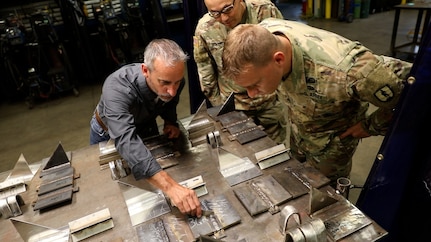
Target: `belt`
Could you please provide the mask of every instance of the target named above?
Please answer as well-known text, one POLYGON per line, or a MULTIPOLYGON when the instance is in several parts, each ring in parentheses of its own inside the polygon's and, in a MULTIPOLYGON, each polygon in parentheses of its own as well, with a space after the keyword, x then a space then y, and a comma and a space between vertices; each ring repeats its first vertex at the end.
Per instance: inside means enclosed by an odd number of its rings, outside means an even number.
POLYGON ((95 113, 95 117, 98 123, 102 128, 104 131, 108 131, 108 129, 104 123, 103 122, 99 115, 98 110, 97 112, 97 108, 94 113, 95 113))

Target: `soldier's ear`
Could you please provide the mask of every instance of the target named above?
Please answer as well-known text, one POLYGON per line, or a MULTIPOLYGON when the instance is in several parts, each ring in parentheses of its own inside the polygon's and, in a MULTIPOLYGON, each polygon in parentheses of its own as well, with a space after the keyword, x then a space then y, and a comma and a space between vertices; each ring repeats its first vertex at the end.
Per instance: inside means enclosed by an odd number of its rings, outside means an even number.
POLYGON ((283 66, 286 58, 285 57, 284 53, 280 51, 276 51, 278 52, 275 52, 273 56, 274 62, 278 65, 279 65, 283 66))

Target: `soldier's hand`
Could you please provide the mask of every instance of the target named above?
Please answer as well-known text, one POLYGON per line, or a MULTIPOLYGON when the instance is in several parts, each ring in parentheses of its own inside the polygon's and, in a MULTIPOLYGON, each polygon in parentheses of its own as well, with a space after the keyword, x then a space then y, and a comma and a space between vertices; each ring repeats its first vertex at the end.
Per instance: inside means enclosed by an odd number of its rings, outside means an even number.
POLYGON ((361 123, 362 122, 360 122, 349 128, 343 133, 338 137, 341 139, 348 137, 346 136, 351 136, 355 138, 365 138, 370 136, 370 135, 363 127, 361 123))

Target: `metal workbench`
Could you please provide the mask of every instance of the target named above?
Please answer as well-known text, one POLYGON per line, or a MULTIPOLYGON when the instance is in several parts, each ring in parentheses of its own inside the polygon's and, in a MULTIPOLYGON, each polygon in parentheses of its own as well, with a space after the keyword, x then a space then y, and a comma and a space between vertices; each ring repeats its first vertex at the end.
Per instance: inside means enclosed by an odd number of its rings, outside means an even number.
MULTIPOLYGON (((21 195, 26 204, 21 207, 23 214, 12 219, 36 225, 59 229, 67 227, 69 222, 76 220, 93 213, 108 208, 115 227, 90 237, 88 241, 139 241, 136 230, 132 225, 127 206, 121 190, 123 184, 111 178, 111 173, 109 169, 101 169, 99 162, 99 145, 92 145, 71 152, 71 163, 79 177, 73 182, 79 190, 73 194, 72 203, 42 212, 33 210, 32 204, 37 198, 36 190, 40 183, 39 172, 34 176, 25 193, 21 195)), ((220 240, 225 241, 283 241, 284 237, 279 230, 280 213, 272 214, 265 212, 252 216, 247 211, 235 195, 233 189, 241 184, 230 186, 218 170, 218 161, 213 159, 208 145, 204 144, 192 147, 188 141, 184 131, 182 136, 176 143, 181 150, 181 154, 178 158, 179 164, 166 169, 171 176, 178 181, 183 181, 201 175, 206 185, 208 193, 199 199, 210 198, 222 194, 228 199, 241 217, 241 222, 225 229, 226 236, 220 240)), ((220 132, 224 149, 240 157, 248 157, 251 161, 256 162, 255 153, 276 145, 267 137, 263 138, 241 145, 236 141, 229 141, 226 133, 220 132)), ((296 183, 291 183, 292 177, 287 180, 287 169, 301 165, 298 161, 292 159, 266 169, 262 170, 263 175, 271 175, 289 191, 297 191, 296 183)), ((342 211, 355 206, 342 196, 335 194, 335 190, 324 182, 316 181, 322 185, 318 190, 337 198, 338 202, 323 211, 313 216, 313 218, 320 218, 324 221, 334 214, 334 211, 342 211)), ((387 232, 373 221, 372 223, 341 239, 338 241, 375 241, 385 236, 387 232)), ((293 198, 279 206, 293 205, 299 212, 304 222, 312 219, 309 215, 309 193, 301 194, 293 192, 293 198)), ((10 219, 0 218, 0 241, 23 241, 10 219)), ((148 188, 149 184, 145 181, 134 181, 130 174, 125 180, 130 182, 133 186, 148 188)), ((215 122, 216 129, 220 131, 220 124, 215 122)))

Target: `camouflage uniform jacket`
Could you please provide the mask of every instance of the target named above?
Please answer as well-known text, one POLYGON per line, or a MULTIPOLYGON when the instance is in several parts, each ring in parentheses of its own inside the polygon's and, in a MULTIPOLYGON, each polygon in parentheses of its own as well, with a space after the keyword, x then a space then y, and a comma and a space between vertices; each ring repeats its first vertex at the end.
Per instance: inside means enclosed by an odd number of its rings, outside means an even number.
POLYGON ((403 83, 410 71, 412 64, 394 58, 372 54, 369 50, 359 43, 330 32, 309 26, 300 22, 288 21, 281 21, 277 19, 268 19, 259 23, 272 33, 286 35, 292 44, 292 71, 281 83, 277 91, 280 100, 286 104, 291 124, 291 130, 296 143, 302 148, 312 153, 322 151, 334 135, 339 135, 347 129, 362 120, 364 128, 372 135, 384 135, 387 130, 392 115, 393 109, 397 104, 404 85, 403 83), (378 108, 370 115, 366 114, 370 103, 378 108), (364 56, 368 58, 363 62, 356 62, 359 57, 364 60, 364 56))
MULTIPOLYGON (((197 64, 198 72, 202 90, 213 106, 217 106, 222 104, 233 91, 235 94, 235 102, 237 110, 253 110, 258 107, 265 108, 265 103, 273 103, 276 95, 274 94, 252 99, 247 95, 246 90, 241 87, 236 85, 232 80, 227 79, 220 75, 222 67, 222 60, 221 58, 225 40, 230 29, 217 21, 206 13, 199 21, 195 30, 194 43, 194 58, 197 64)), ((282 14, 272 2, 268 0, 244 0, 246 4, 246 11, 240 24, 247 23, 256 24, 269 17, 273 17, 283 19, 282 14)))

